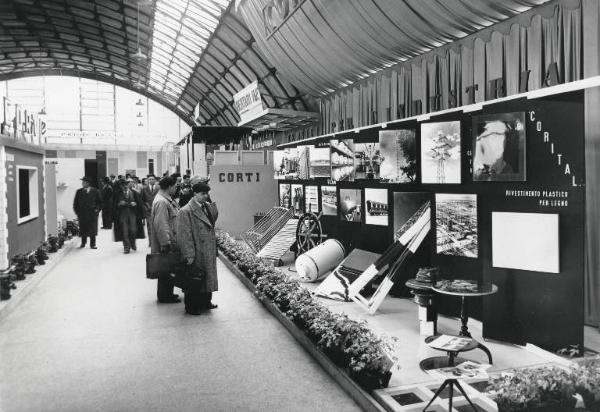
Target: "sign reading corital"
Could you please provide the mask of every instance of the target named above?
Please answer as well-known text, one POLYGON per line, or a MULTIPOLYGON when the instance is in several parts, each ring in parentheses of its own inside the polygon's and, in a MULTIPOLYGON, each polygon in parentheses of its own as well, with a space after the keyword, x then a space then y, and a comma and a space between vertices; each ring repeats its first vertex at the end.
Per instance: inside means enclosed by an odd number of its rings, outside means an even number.
POLYGON ((233 96, 234 106, 240 117, 242 123, 252 119, 259 113, 263 111, 264 109, 260 92, 258 88, 258 81, 254 81, 233 96))

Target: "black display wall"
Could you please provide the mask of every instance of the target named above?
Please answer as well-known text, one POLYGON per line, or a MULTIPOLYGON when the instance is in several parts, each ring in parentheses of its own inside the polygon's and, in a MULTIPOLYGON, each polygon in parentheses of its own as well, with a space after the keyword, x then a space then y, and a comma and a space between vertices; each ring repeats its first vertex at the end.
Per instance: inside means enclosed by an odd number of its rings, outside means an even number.
MULTIPOLYGON (((432 216, 432 229, 416 254, 406 265, 403 278, 398 280, 393 293, 409 296, 403 282, 414 276, 419 267, 437 265, 445 279, 471 279, 488 285, 492 283, 498 286, 498 293, 489 297, 469 299, 471 316, 483 321, 483 337, 520 344, 533 343, 553 351, 571 344, 583 345, 583 266, 585 201, 584 196, 584 92, 573 92, 549 97, 513 100, 484 106, 483 110, 468 113, 458 112, 432 117, 426 122, 461 121, 461 184, 421 184, 421 163, 419 157, 416 183, 393 184, 370 180, 337 183, 338 199, 338 216, 322 216, 321 221, 326 234, 341 241, 349 251, 356 247, 381 254, 391 243, 394 235, 393 192, 426 192, 431 194, 432 216), (559 273, 492 267, 492 212, 557 214, 559 225, 559 273), (523 112, 525 116, 526 144, 525 181, 502 182, 496 181, 472 181, 473 117, 501 113, 523 112), (474 194, 477 200, 478 257, 454 256, 436 253, 436 209, 435 194, 474 194), (361 189, 364 206, 364 188, 388 188, 389 222, 388 227, 365 224, 364 209, 361 222, 340 221, 339 201, 341 189, 361 189)), ((352 139, 356 142, 378 142, 380 127, 342 135, 336 135, 336 139, 352 139)), ((440 299, 440 313, 458 315, 460 299, 445 297, 440 299)), ((416 129, 417 154, 421 148, 420 122, 395 123, 387 129, 416 129)), ((327 185, 326 180, 300 182, 305 185, 327 185)))

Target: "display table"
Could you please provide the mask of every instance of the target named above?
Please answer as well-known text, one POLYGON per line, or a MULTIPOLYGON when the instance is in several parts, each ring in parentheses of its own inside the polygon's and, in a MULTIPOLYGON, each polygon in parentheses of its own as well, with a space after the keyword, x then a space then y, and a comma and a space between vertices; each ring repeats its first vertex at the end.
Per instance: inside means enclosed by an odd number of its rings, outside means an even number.
MULTIPOLYGON (((490 364, 492 364, 492 359, 490 351, 486 347, 476 340, 469 337, 470 342, 459 349, 453 350, 446 350, 437 348, 433 348, 437 350, 446 351, 447 356, 439 356, 427 358, 420 362, 420 366, 422 370, 427 370, 455 366, 466 361, 466 359, 458 357, 459 353, 470 351, 476 349, 480 349, 486 353, 490 364)), ((430 336, 425 339, 425 343, 430 343, 440 335, 436 335, 434 336, 430 336)))
POLYGON ((435 306, 435 293, 432 289, 432 284, 428 283, 420 282, 415 279, 409 279, 405 284, 410 290, 414 297, 414 301, 419 307, 419 311, 420 331, 421 335, 433 335, 437 334, 437 310, 435 306))

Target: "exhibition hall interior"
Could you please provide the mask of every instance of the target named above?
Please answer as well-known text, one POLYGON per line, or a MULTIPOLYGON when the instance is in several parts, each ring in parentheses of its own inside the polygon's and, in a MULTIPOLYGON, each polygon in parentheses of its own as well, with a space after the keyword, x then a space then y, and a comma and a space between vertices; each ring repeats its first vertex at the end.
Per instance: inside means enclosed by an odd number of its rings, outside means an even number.
POLYGON ((600 411, 600 0, 16 0, 0 1, 0 411, 334 411, 405 412, 428 411, 600 411))

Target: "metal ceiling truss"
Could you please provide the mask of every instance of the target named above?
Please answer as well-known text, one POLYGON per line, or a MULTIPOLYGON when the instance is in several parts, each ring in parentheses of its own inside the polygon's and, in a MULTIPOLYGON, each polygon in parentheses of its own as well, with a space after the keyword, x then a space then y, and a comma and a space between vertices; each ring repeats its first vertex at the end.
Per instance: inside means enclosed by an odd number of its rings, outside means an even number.
POLYGON ((176 6, 166 1, 157 9, 160 0, 151 0, 151 8, 139 3, 139 39, 137 33, 138 0, 5 0, 0 3, 0 80, 35 76, 68 75, 108 82, 144 95, 171 110, 189 124, 193 124, 193 109, 199 103, 202 124, 237 125, 239 117, 233 106, 233 95, 252 81, 258 80, 266 107, 309 110, 297 89, 282 79, 258 48, 250 32, 235 14, 232 2, 225 9, 222 0, 207 3, 200 0, 185 0, 186 23, 181 22, 177 29, 154 23, 158 12, 167 22, 173 18, 168 12, 176 6), (177 43, 177 53, 185 52, 188 62, 180 61, 174 51, 167 60, 162 55, 150 59, 155 48, 165 47, 164 42, 177 43), (183 35, 185 30, 207 45, 200 50, 192 50, 195 44, 183 35), (133 57, 139 45, 149 59, 140 61, 133 57), (191 56, 197 60, 189 76, 191 56), (213 32, 206 30, 216 20, 218 24, 213 32))

